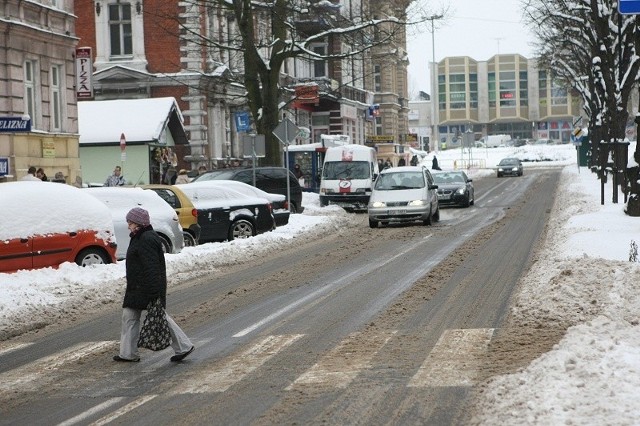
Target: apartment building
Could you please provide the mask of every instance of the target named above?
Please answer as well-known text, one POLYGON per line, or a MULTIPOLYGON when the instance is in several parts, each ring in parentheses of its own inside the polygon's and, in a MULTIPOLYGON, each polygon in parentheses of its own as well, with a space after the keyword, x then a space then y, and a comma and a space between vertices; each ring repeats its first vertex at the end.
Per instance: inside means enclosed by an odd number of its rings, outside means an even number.
MULTIPOLYGON (((430 140, 430 149, 438 149, 444 146, 459 146, 465 133, 471 132, 475 140, 490 134, 508 134, 514 139, 549 139, 569 143, 575 120, 581 116, 580 98, 564 85, 553 79, 548 71, 539 69, 535 60, 515 54, 499 54, 486 61, 478 61, 470 57, 447 57, 438 62, 436 67, 432 66, 431 79, 435 92, 432 96, 434 117, 431 121, 431 133, 436 136, 430 140)), ((420 125, 413 120, 408 126, 419 128, 424 132, 424 122, 420 125)), ((417 110, 417 104, 410 103, 412 110, 417 110)))
POLYGON ((29 166, 42 167, 48 176, 52 177, 61 171, 68 183, 74 182, 80 171, 78 140, 77 108, 75 91, 76 81, 74 54, 78 39, 75 34, 76 20, 71 2, 60 0, 5 0, 0 3, 0 182, 17 180, 26 175, 29 166))

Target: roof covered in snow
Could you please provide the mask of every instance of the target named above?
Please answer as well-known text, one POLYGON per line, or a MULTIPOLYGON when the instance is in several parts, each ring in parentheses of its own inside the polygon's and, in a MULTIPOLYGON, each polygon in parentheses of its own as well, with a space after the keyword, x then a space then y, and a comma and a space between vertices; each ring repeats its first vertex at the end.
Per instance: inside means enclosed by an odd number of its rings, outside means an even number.
POLYGON ((119 144, 121 135, 124 134, 127 143, 147 143, 160 141, 164 130, 169 129, 176 144, 187 144, 188 142, 183 124, 183 118, 177 103, 173 97, 117 100, 91 101, 84 101, 78 102, 79 139, 80 145, 104 145, 119 144))

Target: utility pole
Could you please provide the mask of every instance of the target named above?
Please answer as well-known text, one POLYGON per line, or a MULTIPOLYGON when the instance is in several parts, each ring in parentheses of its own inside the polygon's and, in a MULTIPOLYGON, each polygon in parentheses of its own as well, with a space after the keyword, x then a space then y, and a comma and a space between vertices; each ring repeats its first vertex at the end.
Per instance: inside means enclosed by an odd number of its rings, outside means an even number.
POLYGON ((441 14, 435 14, 425 18, 431 21, 432 49, 432 53, 431 94, 432 118, 431 117, 432 124, 431 140, 434 141, 434 150, 439 152, 439 138, 437 132, 438 128, 437 107, 438 98, 436 95, 436 90, 438 82, 437 79, 437 66, 435 60, 435 21, 441 19, 445 16, 441 14))

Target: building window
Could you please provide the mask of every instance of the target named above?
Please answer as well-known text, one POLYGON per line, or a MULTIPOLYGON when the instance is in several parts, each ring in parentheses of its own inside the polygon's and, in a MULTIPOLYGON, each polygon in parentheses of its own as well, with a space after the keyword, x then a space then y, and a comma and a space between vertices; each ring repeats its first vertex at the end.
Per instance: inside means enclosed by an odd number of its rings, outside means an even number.
POLYGON ((547 97, 547 75, 546 71, 539 71, 538 82, 539 80, 539 99, 546 99, 547 97))
MULTIPOLYGON (((327 77, 328 73, 327 66, 327 60, 323 58, 322 59, 314 59, 313 64, 313 77, 319 78, 320 77, 327 77)), ((327 55, 327 48, 326 44, 311 44, 311 50, 318 55, 324 57, 327 55)))
POLYGON ((382 91, 381 78, 381 65, 374 65, 374 72, 373 76, 374 84, 374 92, 380 92, 382 91))
POLYGON ((488 91, 489 107, 495 108, 496 106, 496 77, 495 72, 492 72, 488 73, 488 91))
POLYGON ((499 74, 499 85, 500 107, 516 107, 516 86, 515 71, 501 71, 499 74))
POLYGON ((382 121, 382 117, 378 116, 376 117, 375 118, 375 129, 376 135, 383 135, 383 128, 382 121))
POLYGON ((110 43, 110 51, 112 57, 129 57, 133 55, 132 38, 131 5, 127 3, 123 4, 113 4, 109 5, 109 21, 110 43))
POLYGON ((38 66, 37 61, 27 60, 24 64, 24 99, 25 113, 30 116, 32 128, 37 128, 39 123, 38 118, 37 104, 36 100, 38 84, 38 66))
POLYGON ((519 76, 519 82, 520 106, 528 106, 528 75, 527 71, 520 71, 519 76))
POLYGON ((470 104, 470 108, 478 108, 478 92, 477 73, 469 73, 469 92, 470 104))
POLYGON ((50 80, 51 78, 50 85, 51 97, 50 101, 51 129, 57 131, 62 131, 62 82, 61 77, 62 73, 61 71, 62 67, 58 65, 51 66, 50 80))
POLYGON ((447 105, 446 104, 446 76, 444 75, 438 75, 438 109, 441 110, 446 110, 447 105))
POLYGON ((553 79, 551 86, 551 106, 568 106, 568 92, 566 87, 562 86, 557 82, 553 79))
POLYGON ((450 109, 466 109, 466 74, 449 74, 449 93, 450 109))

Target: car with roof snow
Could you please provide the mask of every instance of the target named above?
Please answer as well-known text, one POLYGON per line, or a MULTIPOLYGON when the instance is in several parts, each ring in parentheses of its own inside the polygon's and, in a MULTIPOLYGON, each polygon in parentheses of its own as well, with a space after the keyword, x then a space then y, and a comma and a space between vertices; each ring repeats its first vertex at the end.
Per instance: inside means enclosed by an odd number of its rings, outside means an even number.
POLYGON ((118 245, 117 255, 118 259, 125 259, 130 240, 126 215, 133 207, 139 207, 148 210, 152 227, 161 237, 164 252, 172 254, 180 253, 184 246, 184 239, 181 226, 176 212, 156 193, 139 187, 98 187, 94 188, 86 188, 82 190, 102 202, 110 210, 118 245))
POLYGON ((289 180, 290 204, 289 208, 292 213, 302 213, 304 209, 302 205, 302 189, 298 181, 293 172, 283 167, 266 167, 244 168, 234 168, 209 171, 195 177, 192 181, 192 183, 210 180, 233 180, 243 182, 247 184, 252 185, 266 192, 270 193, 279 194, 287 196, 287 179, 289 180), (255 186, 254 183, 254 175, 255 177, 255 186))
POLYGON ((269 201, 272 206, 272 212, 277 226, 283 226, 288 224, 290 216, 290 212, 288 208, 288 203, 285 196, 281 194, 268 193, 258 188, 240 181, 228 180, 211 180, 206 182, 211 185, 225 187, 249 196, 263 198, 269 201))
POLYGON ((18 270, 51 267, 56 267, 65 262, 74 262, 81 266, 116 263, 116 237, 109 210, 99 201, 75 187, 51 182, 32 182, 20 181, 0 184, 0 199, 2 203, 3 219, 0 223, 0 272, 13 272, 18 270))
POLYGON ((272 212, 272 205, 267 199, 245 195, 226 187, 205 182, 199 182, 195 181, 188 184, 181 184, 177 185, 190 199, 198 211, 198 222, 201 227, 200 243, 230 241, 236 239, 248 238, 275 229, 276 225, 272 212))

